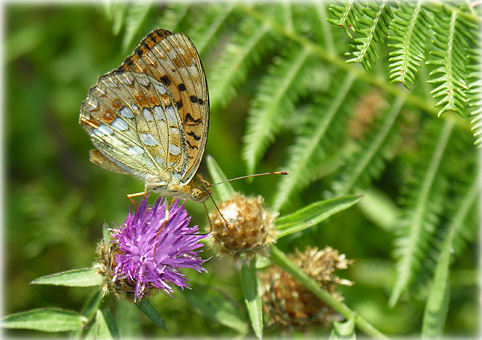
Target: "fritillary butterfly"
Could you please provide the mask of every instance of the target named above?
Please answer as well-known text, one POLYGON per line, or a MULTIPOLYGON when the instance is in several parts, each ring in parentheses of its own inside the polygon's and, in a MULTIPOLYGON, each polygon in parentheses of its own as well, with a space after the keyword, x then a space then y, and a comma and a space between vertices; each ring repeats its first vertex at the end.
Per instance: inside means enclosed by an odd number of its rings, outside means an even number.
POLYGON ((80 115, 80 123, 89 135, 93 144, 97 148, 90 152, 90 158, 93 163, 103 168, 117 173, 128 174, 145 181, 144 192, 127 196, 133 197, 146 194, 151 191, 166 196, 203 202, 210 194, 209 185, 197 172, 201 162, 207 140, 209 120, 209 97, 205 73, 198 52, 189 38, 182 34, 174 34, 162 28, 148 34, 130 56, 126 58, 120 67, 100 77, 96 85, 89 90, 88 96, 81 106, 80 115))

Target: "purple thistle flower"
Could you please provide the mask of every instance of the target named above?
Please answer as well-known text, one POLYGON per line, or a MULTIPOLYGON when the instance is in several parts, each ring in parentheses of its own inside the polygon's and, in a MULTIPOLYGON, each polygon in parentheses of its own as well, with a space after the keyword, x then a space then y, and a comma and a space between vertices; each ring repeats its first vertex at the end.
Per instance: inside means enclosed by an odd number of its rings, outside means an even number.
POLYGON ((145 197, 140 204, 135 213, 130 212, 123 225, 120 229, 112 229, 113 242, 117 245, 118 252, 115 257, 116 265, 114 269, 113 281, 126 280, 130 286, 135 286, 135 301, 141 300, 152 289, 161 289, 170 296, 173 290, 170 284, 174 284, 183 289, 189 286, 184 275, 180 272, 180 268, 190 268, 200 272, 207 271, 201 266, 206 260, 201 259, 199 254, 203 250, 196 250, 204 245, 199 241, 209 235, 200 235, 198 226, 188 227, 191 218, 184 209, 184 203, 179 206, 179 201, 174 201, 169 210, 167 222, 165 221, 166 207, 166 200, 158 199, 151 206, 147 204, 147 197, 145 197))

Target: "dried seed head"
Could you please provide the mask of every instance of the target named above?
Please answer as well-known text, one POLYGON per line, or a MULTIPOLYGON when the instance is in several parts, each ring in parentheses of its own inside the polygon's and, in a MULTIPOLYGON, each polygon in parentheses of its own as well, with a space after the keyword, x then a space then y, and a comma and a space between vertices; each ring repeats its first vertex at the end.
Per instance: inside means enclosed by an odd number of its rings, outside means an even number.
POLYGON ((273 226, 274 221, 278 214, 274 213, 263 207, 263 199, 261 196, 255 197, 248 197, 236 193, 232 199, 221 203, 218 207, 222 215, 216 210, 209 215, 212 222, 213 234, 213 243, 221 254, 230 256, 236 259, 243 256, 249 259, 258 254, 265 255, 267 246, 275 241, 273 226))
MULTIPOLYGON (((260 275, 264 290, 262 298, 264 312, 269 315, 269 323, 285 326, 294 326, 303 327, 311 324, 328 325, 337 317, 336 313, 325 303, 319 299, 299 282, 277 266, 272 266, 260 275)), ((346 269, 353 261, 345 259, 344 255, 329 247, 320 251, 316 248, 307 247, 303 254, 298 250, 289 258, 307 274, 318 282, 320 286, 328 291, 339 300, 343 300, 342 296, 333 292, 338 284, 353 285, 350 281, 338 278, 333 272, 342 269, 346 269)))

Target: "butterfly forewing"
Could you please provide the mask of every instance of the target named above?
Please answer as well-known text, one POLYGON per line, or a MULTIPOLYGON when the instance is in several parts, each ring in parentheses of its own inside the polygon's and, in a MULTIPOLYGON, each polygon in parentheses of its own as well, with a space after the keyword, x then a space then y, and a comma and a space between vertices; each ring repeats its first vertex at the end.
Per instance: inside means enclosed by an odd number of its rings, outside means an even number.
POLYGON ((145 73, 165 85, 168 91, 172 96, 183 126, 184 130, 187 153, 187 170, 181 180, 183 184, 188 183, 196 173, 203 154, 207 138, 209 119, 209 101, 206 77, 198 54, 193 44, 184 34, 173 34, 164 30, 157 30, 145 37, 132 56, 128 58, 118 70, 122 72, 129 70, 134 72, 145 73))
POLYGON ((109 73, 100 77, 96 85, 89 92, 89 96, 82 104, 80 122, 91 137, 93 143, 100 153, 91 153, 91 161, 109 170, 124 173, 129 173, 159 187, 182 188, 190 183, 197 171, 203 154, 207 138, 209 119, 209 100, 206 79, 198 53, 190 40, 182 34, 173 34, 165 30, 158 30, 152 32, 145 37, 132 55, 128 57, 120 67, 109 73))

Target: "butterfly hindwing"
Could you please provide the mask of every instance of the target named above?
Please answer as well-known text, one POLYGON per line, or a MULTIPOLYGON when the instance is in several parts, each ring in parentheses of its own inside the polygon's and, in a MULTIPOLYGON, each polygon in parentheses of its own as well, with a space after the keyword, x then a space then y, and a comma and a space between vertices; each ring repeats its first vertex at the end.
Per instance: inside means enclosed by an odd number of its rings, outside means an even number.
POLYGON ((151 190, 160 194, 203 201, 209 193, 206 187, 206 182, 196 175, 203 155, 207 139, 209 120, 209 99, 206 78, 199 56, 192 42, 184 34, 173 34, 169 31, 160 29, 149 33, 141 42, 132 55, 126 58, 122 65, 109 73, 100 77, 96 85, 89 90, 89 95, 81 105, 80 123, 90 136, 97 151, 91 151, 91 161, 107 170, 130 174, 145 181, 147 190, 151 190), (194 189, 198 189, 196 193, 191 195, 194 189))

